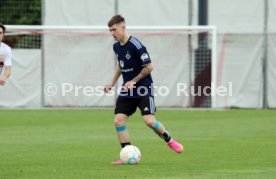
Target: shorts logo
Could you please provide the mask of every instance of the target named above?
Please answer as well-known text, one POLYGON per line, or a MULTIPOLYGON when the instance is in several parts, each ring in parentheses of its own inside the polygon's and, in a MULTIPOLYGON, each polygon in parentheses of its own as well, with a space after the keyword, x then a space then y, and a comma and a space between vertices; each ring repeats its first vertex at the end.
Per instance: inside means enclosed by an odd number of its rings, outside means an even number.
POLYGON ((146 106, 144 109, 144 111, 148 111, 149 110, 146 106))

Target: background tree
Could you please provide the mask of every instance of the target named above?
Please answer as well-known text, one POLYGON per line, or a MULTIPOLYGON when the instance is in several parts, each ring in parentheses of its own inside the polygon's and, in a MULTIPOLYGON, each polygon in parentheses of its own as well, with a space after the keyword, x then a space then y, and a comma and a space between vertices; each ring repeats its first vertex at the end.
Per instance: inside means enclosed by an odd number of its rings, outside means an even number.
POLYGON ((11 25, 40 25, 42 21, 41 14, 41 0, 0 0, 0 22, 11 25))
MULTIPOLYGON (((41 9, 41 0, 0 0, 0 22, 1 22, 6 25, 40 25, 42 24, 41 9)), ((41 46, 41 35, 25 35, 19 34, 21 35, 8 35, 5 37, 4 42, 11 46, 13 48, 40 48, 41 46)), ((7 35, 9 30, 10 29, 7 29, 7 35)))

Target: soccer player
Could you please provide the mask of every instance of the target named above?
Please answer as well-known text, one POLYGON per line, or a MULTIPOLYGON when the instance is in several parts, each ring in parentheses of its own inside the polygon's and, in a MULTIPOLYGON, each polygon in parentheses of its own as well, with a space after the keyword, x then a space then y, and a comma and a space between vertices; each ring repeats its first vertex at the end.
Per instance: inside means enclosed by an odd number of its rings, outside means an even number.
POLYGON ((2 42, 6 29, 4 25, 0 23, 0 84, 1 86, 5 85, 6 81, 9 77, 11 74, 11 48, 6 44, 2 42), (4 72, 2 76, 1 75, 2 70, 4 67, 4 72))
MULTIPOLYGON (((152 91, 153 81, 150 73, 153 69, 150 57, 144 45, 136 38, 130 35, 126 32, 125 18, 120 15, 114 15, 108 23, 109 30, 116 41, 113 46, 113 49, 116 55, 118 61, 114 76, 109 84, 105 85, 104 90, 105 92, 109 92, 115 84, 120 76, 122 75, 123 79, 123 84, 119 95, 116 102, 114 123, 120 143, 122 148, 127 145, 131 145, 129 133, 126 124, 128 117, 132 115, 136 110, 137 106, 140 110, 144 121, 146 125, 153 129, 155 133, 159 135, 167 144, 171 149, 178 153, 183 152, 183 146, 179 143, 172 139, 170 135, 163 125, 155 118, 155 113, 156 109, 152 91)), ((111 164, 119 165, 124 163, 120 160, 116 161, 111 164)))

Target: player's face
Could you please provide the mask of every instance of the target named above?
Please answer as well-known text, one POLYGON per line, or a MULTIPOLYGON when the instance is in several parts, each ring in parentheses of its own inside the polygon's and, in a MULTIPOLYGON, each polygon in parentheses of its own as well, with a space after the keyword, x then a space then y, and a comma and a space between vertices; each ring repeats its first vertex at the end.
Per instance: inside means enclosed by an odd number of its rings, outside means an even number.
POLYGON ((0 42, 2 42, 4 35, 3 29, 1 27, 0 29, 0 42))
POLYGON ((125 30, 124 25, 125 24, 119 23, 121 24, 115 24, 109 28, 109 30, 114 38, 119 41, 120 41, 121 38, 122 40, 124 33, 124 28, 125 30))

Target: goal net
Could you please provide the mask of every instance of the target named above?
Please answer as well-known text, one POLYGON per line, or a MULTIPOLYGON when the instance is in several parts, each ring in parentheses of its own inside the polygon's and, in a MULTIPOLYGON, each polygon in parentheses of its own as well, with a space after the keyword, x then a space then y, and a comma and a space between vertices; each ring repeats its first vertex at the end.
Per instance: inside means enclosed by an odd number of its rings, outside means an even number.
MULTIPOLYGON (((109 83, 112 78, 117 61, 112 48, 114 40, 110 34, 107 27, 83 26, 7 26, 5 42, 12 47, 13 57, 13 82, 8 84, 7 88, 1 90, 0 96, 11 93, 15 96, 8 99, 2 98, 0 105, 5 106, 49 107, 103 107, 113 106, 118 94, 118 89, 122 82, 120 79, 115 89, 109 94, 104 94, 101 89, 105 84, 109 83)), ((212 26, 191 26, 137 27, 131 26, 127 27, 128 33, 138 38, 144 45, 147 49, 151 58, 154 68, 152 74, 154 82, 155 100, 157 106, 166 107, 199 107, 216 108, 216 95, 212 95, 216 86, 216 28, 212 26)))

